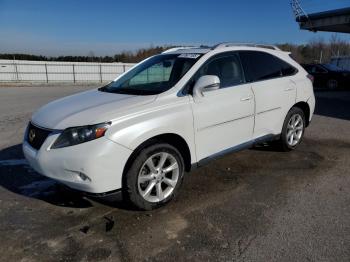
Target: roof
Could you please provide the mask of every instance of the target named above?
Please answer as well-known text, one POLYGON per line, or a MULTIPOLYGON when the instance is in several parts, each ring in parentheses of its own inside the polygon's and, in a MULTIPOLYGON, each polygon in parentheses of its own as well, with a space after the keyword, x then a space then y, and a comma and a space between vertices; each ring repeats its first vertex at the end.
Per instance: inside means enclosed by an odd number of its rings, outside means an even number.
POLYGON ((163 52, 163 54, 180 54, 189 53, 204 54, 209 52, 213 50, 216 50, 224 48, 239 48, 243 47, 254 48, 260 48, 281 51, 277 46, 273 45, 264 44, 246 43, 233 43, 228 42, 224 43, 220 43, 211 47, 179 47, 171 48, 163 52))
POLYGON ((228 47, 249 47, 262 48, 274 50, 281 51, 276 45, 263 44, 255 43, 235 43, 227 42, 225 43, 221 43, 216 45, 211 49, 218 49, 228 47))
POLYGON ((162 53, 165 54, 179 54, 188 53, 203 54, 207 53, 212 50, 210 49, 212 48, 207 48, 193 47, 175 47, 177 48, 172 48, 167 50, 162 53))

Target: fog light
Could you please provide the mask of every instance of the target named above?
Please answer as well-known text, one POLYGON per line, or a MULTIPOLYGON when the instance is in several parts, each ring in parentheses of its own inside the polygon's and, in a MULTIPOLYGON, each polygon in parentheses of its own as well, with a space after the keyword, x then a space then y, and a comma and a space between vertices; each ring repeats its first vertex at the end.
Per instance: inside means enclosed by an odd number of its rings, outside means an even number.
POLYGON ((71 172, 75 174, 77 178, 81 179, 83 181, 87 181, 91 182, 91 180, 87 175, 82 172, 73 170, 65 169, 67 171, 71 172))
POLYGON ((91 180, 88 176, 81 172, 78 172, 79 177, 84 181, 86 181, 87 180, 91 182, 91 180))

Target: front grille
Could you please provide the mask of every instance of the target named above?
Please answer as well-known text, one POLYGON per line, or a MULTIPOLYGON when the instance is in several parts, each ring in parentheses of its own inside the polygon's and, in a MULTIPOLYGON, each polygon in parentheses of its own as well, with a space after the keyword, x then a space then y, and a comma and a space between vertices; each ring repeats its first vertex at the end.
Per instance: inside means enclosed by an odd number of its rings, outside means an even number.
POLYGON ((30 122, 27 130, 26 139, 26 140, 32 147, 38 150, 39 150, 42 145, 48 136, 52 131, 35 126, 31 123, 30 122))

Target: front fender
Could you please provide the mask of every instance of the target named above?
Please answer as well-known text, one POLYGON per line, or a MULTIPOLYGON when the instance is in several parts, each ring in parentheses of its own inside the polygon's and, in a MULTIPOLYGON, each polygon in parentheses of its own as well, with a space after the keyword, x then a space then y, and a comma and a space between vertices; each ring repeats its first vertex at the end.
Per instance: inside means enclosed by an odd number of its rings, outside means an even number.
POLYGON ((191 107, 188 101, 188 97, 178 98, 182 101, 176 103, 153 106, 152 108, 146 111, 135 114, 113 123, 106 136, 109 139, 132 150, 134 150, 145 141, 156 136, 169 133, 181 136, 186 142, 190 150, 192 163, 196 161, 195 150, 193 126, 193 116, 191 107))

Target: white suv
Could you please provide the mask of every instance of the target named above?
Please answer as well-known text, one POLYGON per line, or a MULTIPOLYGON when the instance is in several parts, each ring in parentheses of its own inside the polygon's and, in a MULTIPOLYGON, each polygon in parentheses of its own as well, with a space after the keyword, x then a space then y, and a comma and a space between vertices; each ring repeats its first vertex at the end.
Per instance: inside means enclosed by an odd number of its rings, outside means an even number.
POLYGON ((210 48, 175 48, 144 60, 106 86, 74 95, 51 102, 34 113, 27 128, 23 144, 23 151, 30 164, 37 172, 61 182, 71 188, 98 196, 103 196, 120 192, 139 208, 148 210, 161 206, 173 198, 178 191, 185 172, 223 154, 247 148, 257 143, 276 140, 282 149, 286 151, 293 149, 299 144, 314 112, 315 103, 312 82, 306 71, 285 52, 271 46, 232 44, 226 43, 210 48))

